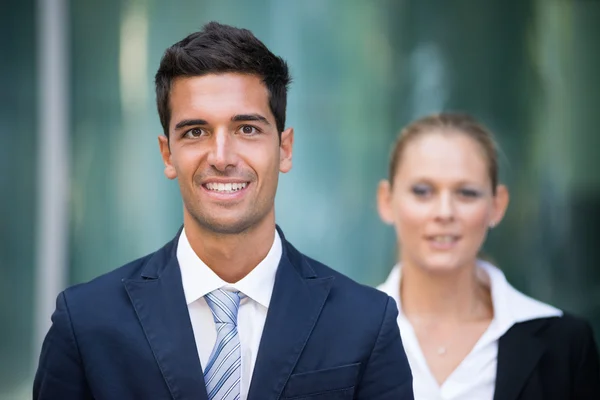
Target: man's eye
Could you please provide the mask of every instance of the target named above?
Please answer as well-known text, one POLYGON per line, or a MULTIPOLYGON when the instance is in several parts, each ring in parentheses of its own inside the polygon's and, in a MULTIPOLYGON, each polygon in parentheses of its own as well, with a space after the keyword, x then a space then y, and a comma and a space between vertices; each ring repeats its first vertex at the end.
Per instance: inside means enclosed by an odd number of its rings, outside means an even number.
POLYGON ((245 125, 240 128, 240 132, 245 135, 251 136, 260 133, 260 132, 256 127, 249 125, 245 125))
POLYGON ((184 137, 189 138, 194 138, 202 136, 202 135, 204 132, 202 129, 198 128, 193 128, 191 129, 190 129, 184 133, 184 137))

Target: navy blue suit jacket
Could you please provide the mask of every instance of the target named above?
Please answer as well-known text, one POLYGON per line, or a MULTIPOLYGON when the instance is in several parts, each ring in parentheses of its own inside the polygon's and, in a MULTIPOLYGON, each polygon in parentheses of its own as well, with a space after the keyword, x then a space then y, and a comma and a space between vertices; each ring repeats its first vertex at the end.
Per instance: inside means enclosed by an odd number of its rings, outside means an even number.
MULTIPOLYGON (((99 400, 138 399, 182 399, 207 400, 207 395, 184 294, 176 253, 178 237, 156 252, 84 284, 69 288, 58 296, 51 327, 44 341, 33 389, 33 398, 40 400, 94 399, 99 400)), ((396 323, 397 309, 395 302, 383 293, 357 283, 297 251, 284 237, 281 231, 283 250, 248 395, 249 400, 302 399, 322 399, 413 400, 411 373, 396 323)))

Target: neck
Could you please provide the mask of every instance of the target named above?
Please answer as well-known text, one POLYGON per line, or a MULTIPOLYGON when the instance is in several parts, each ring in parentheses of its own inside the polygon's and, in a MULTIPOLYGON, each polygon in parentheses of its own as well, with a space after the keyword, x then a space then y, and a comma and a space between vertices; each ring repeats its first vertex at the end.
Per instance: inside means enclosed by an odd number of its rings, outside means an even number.
POLYGON ((413 264, 409 261, 402 261, 402 275, 400 292, 403 312, 409 319, 424 322, 434 322, 438 323, 451 322, 465 322, 489 319, 493 316, 493 310, 489 288, 478 277, 475 260, 469 265, 452 271, 436 272, 429 271, 413 264))
POLYGON ((273 212, 257 225, 241 233, 231 234, 223 234, 208 230, 201 226, 186 212, 184 216, 184 229, 189 242, 196 255, 220 278, 229 283, 236 283, 247 275, 265 258, 272 246, 275 235, 275 225, 273 212))

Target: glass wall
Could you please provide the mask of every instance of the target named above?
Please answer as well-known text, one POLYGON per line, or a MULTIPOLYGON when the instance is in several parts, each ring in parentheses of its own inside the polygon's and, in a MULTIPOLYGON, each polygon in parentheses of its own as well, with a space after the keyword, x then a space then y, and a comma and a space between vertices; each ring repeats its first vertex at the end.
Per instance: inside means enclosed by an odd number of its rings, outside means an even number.
POLYGON ((35 132, 37 128, 36 111, 37 99, 35 59, 36 51, 36 33, 34 23, 34 1, 7 0, 0 3, 0 87, 2 91, 0 98, 0 399, 11 399, 29 392, 32 355, 33 331, 35 239, 37 144, 35 132))

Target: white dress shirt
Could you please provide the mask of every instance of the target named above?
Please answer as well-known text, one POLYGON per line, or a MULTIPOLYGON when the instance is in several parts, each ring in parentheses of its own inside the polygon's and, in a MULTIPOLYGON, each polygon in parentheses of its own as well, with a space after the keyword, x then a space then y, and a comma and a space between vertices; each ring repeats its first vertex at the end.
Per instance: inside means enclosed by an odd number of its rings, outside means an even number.
POLYGON ((180 266, 183 286, 184 291, 200 361, 203 366, 207 365, 217 337, 216 328, 211 310, 203 296, 217 289, 222 288, 226 290, 239 291, 248 296, 241 300, 238 316, 238 332, 240 340, 241 354, 241 379, 240 388, 242 400, 247 398, 249 388, 260 342, 274 285, 275 276, 282 253, 282 242, 276 230, 272 246, 266 256, 249 274, 239 281, 233 284, 229 284, 217 276, 194 252, 183 229, 178 242, 177 257, 180 266))
POLYGON ((440 387, 429 368, 419 345, 416 335, 410 323, 403 313, 400 298, 401 267, 396 265, 386 281, 378 287, 396 301, 399 311, 398 322, 405 350, 413 375, 413 387, 415 400, 492 400, 494 395, 498 350, 498 341, 514 324, 534 319, 556 316, 562 316, 562 311, 520 293, 509 284, 501 271, 489 263, 479 260, 478 267, 488 279, 494 312, 493 318, 489 326, 471 351, 445 381, 440 387))

